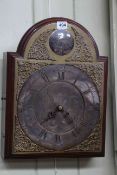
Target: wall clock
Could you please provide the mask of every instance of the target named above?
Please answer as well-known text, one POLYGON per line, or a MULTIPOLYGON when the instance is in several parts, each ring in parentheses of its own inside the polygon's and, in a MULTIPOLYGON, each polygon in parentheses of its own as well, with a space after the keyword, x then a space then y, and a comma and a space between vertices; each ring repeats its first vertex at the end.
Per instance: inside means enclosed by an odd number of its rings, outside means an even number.
POLYGON ((32 26, 24 35, 20 42, 16 52, 7 52, 4 56, 4 66, 3 91, 3 98, 2 96, 3 107, 2 120, 3 118, 2 138, 3 158, 34 158, 51 156, 52 157, 80 157, 84 156, 88 157, 95 156, 104 156, 105 138, 105 127, 106 105, 107 70, 107 58, 99 56, 97 45, 91 35, 84 27, 72 20, 64 18, 49 18, 51 19, 46 19, 32 26))

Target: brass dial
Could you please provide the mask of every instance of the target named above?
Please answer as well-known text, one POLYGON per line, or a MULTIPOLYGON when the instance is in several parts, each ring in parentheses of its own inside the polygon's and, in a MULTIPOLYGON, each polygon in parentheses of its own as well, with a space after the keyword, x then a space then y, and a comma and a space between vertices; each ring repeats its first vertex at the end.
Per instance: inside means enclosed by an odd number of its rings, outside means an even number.
POLYGON ((87 138, 95 127, 99 119, 100 115, 99 97, 97 89, 94 83, 90 77, 84 72, 75 66, 71 65, 59 64, 57 65, 50 65, 45 67, 40 70, 33 73, 27 80, 24 84, 20 92, 18 100, 18 117, 22 128, 28 137, 34 142, 49 149, 62 150, 69 148, 76 145, 80 143, 87 138))

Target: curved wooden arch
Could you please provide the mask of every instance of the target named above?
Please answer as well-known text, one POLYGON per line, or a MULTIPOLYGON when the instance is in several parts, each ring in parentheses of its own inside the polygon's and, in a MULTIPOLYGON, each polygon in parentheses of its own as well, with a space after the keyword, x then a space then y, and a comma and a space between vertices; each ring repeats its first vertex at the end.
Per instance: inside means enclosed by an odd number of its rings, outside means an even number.
POLYGON ((97 45, 94 39, 88 30, 80 24, 70 19, 61 17, 53 17, 55 18, 51 18, 45 19, 35 24, 30 28, 28 30, 23 36, 19 43, 19 44, 17 48, 17 52, 19 55, 23 57, 24 56, 24 52, 28 42, 35 32, 36 32, 42 27, 48 24, 54 23, 58 21, 66 21, 70 24, 74 25, 79 28, 87 34, 87 35, 93 43, 93 45, 95 49, 97 60, 99 57, 99 53, 97 45))

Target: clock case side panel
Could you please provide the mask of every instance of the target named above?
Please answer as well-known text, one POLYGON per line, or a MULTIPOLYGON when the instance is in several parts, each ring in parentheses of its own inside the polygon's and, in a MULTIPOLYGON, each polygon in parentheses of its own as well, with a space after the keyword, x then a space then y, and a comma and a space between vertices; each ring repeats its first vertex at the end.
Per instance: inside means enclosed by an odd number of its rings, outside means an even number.
POLYGON ((12 52, 6 52, 8 53, 4 53, 3 64, 3 80, 2 97, 2 132, 1 140, 2 142, 2 156, 5 160, 7 157, 7 159, 12 157, 12 153, 13 131, 13 119, 14 99, 14 86, 15 68, 15 58, 17 54, 12 52))
POLYGON ((101 154, 104 158, 105 154, 105 142, 106 128, 106 113, 107 99, 107 88, 108 74, 108 57, 102 56, 99 57, 99 62, 104 62, 104 79, 103 94, 103 114, 102 129, 102 152, 101 154))

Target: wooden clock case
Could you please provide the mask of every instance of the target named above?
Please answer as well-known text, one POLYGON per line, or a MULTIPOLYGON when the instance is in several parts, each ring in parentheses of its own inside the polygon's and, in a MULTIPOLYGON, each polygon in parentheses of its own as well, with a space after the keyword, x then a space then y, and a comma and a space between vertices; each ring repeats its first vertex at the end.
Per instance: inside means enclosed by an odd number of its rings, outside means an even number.
MULTIPOLYGON (((65 18, 49 18, 51 19, 46 19, 36 24, 29 29, 22 38, 19 44, 16 52, 8 52, 4 54, 4 60, 3 85, 2 102, 3 106, 2 119, 2 148, 3 158, 7 159, 10 158, 29 158, 52 157, 91 157, 104 156, 105 148, 105 134, 106 112, 107 81, 107 58, 103 56, 99 56, 98 48, 93 38, 89 32, 82 26, 76 22, 72 20, 65 18), (80 70, 84 72, 89 76, 96 86, 97 90, 99 94, 99 105, 100 115, 98 120, 95 125, 91 130, 88 136, 84 138, 85 139, 75 145, 65 149, 51 149, 42 145, 35 143, 34 140, 29 137, 22 126, 17 115, 18 111, 17 110, 19 93, 25 82, 29 77, 33 73, 48 65, 54 65, 61 64, 72 65, 76 66, 80 70), (74 46, 71 52, 65 55, 58 55, 52 51, 49 47, 48 40, 49 37, 56 28, 57 21, 66 21, 68 25, 68 30, 73 34, 74 42, 74 46)), ((86 127, 84 131, 86 131, 86 127)))

